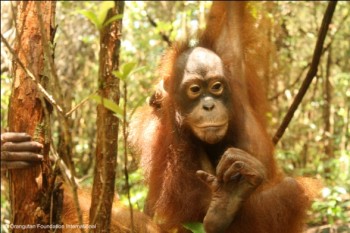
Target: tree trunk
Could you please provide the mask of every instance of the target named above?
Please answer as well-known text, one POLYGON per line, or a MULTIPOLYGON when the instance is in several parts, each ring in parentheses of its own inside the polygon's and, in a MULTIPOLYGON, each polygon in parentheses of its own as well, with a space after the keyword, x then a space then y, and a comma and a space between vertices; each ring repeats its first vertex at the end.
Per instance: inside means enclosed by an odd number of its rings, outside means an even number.
MULTIPOLYGON (((97 106, 97 137, 96 160, 94 172, 94 178, 92 194, 92 201, 90 211, 90 225, 96 224, 95 232, 110 232, 111 212, 114 196, 116 168, 116 164, 118 145, 118 130, 119 120, 112 112, 104 107, 102 103, 97 106)), ((122 21, 120 20, 109 24, 100 31, 100 48, 99 81, 99 95, 114 102, 119 104, 119 99, 120 95, 118 78, 112 75, 112 71, 117 69, 119 61, 120 38, 122 26, 122 21)), ((124 5, 124 1, 118 1, 113 8, 109 10, 106 21, 115 15, 123 13, 124 5)))
MULTIPOLYGON (((50 229, 41 229, 37 224, 41 224, 45 225, 50 223, 50 211, 48 203, 43 200, 45 193, 41 191, 41 187, 47 187, 47 183, 50 170, 48 154, 49 148, 49 140, 45 140, 45 131, 49 122, 49 116, 48 112, 42 104, 44 102, 39 92, 35 83, 20 66, 14 58, 13 67, 13 83, 10 101, 8 120, 10 131, 17 132, 26 132, 32 136, 34 140, 44 144, 43 155, 44 153, 44 161, 42 169, 38 166, 28 169, 10 172, 10 192, 12 212, 12 223, 15 225, 25 225, 27 229, 14 229, 13 232, 48 232, 50 229)), ((17 35, 15 48, 15 52, 26 68, 32 72, 37 77, 41 78, 37 81, 41 82, 45 80, 44 69, 44 52, 37 8, 36 4, 40 5, 45 28, 47 33, 46 38, 53 40, 54 21, 55 11, 55 2, 47 1, 38 3, 31 1, 20 1, 17 6, 17 12, 16 25, 17 35)))
POLYGON ((331 135, 332 135, 331 128, 331 102, 332 98, 330 78, 331 74, 330 75, 331 69, 332 59, 331 54, 332 56, 332 45, 330 45, 328 53, 327 61, 326 66, 326 74, 324 78, 323 86, 324 100, 325 102, 323 108, 324 130, 323 136, 324 144, 324 151, 327 157, 326 160, 330 159, 334 157, 333 149, 333 145, 331 135))

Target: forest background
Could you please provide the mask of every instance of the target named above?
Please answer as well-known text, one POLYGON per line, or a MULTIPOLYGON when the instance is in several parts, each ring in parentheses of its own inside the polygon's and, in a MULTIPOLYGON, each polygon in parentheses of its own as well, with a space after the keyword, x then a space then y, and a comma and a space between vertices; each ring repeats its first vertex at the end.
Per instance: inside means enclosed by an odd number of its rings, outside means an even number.
MULTIPOLYGON (((281 166, 288 175, 315 177, 323 181, 324 186, 321 197, 313 204, 309 220, 309 226, 332 225, 345 225, 350 222, 350 73, 350 2, 339 2, 329 29, 317 74, 286 132, 276 148, 276 155, 281 166)), ((73 159, 79 184, 83 187, 92 187, 94 158, 96 146, 96 101, 89 97, 98 89, 98 80, 99 31, 89 15, 94 14, 98 15, 102 8, 99 2, 81 2, 57 1, 56 13, 55 61, 66 106, 75 106, 87 98, 89 99, 71 114, 70 123, 73 142, 73 159)), ((268 59, 261 60, 260 64, 267 76, 264 81, 271 107, 269 112, 270 132, 273 136, 281 122, 309 69, 322 18, 328 2, 282 2, 254 3, 253 12, 259 31, 267 36, 272 45, 265 55, 268 59)), ((128 122, 136 109, 145 104, 157 81, 157 65, 169 42, 196 34, 197 30, 204 28, 206 14, 212 2, 204 1, 180 1, 176 2, 160 1, 126 1, 123 18, 122 41, 120 53, 120 64, 136 71, 124 81, 127 85, 127 95, 128 122)), ((124 159, 123 133, 119 133, 120 141, 119 147, 116 189, 121 201, 128 205, 127 194, 129 189, 134 208, 142 210, 147 191, 143 183, 142 171, 138 167, 139 158, 129 149, 127 155, 129 179, 129 186, 125 183, 123 163, 124 159)), ((1 42, 1 132, 6 131, 9 99, 12 84, 11 71, 12 55, 1 42)), ((14 24, 14 2, 1 2, 1 34, 13 45, 16 34, 14 24)), ((4 223, 9 223, 10 209, 7 186, 1 183, 1 232, 9 232, 4 223)), ((60 126, 53 116, 52 121, 52 133, 58 145, 60 126)), ((122 94, 120 106, 124 103, 125 98, 122 94)))

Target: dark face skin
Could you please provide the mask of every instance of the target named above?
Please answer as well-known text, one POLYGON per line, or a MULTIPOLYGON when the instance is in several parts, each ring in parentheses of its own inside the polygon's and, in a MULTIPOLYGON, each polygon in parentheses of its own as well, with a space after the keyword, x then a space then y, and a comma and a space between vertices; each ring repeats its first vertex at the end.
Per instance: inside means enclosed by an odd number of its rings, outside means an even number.
POLYGON ((221 59, 213 52, 205 48, 197 47, 181 55, 177 62, 177 73, 179 82, 176 92, 181 94, 176 97, 177 102, 179 103, 180 113, 184 120, 184 124, 189 127, 195 136, 202 141, 211 144, 219 143, 225 136, 227 132, 229 122, 228 105, 228 86, 224 74, 224 68, 221 59))

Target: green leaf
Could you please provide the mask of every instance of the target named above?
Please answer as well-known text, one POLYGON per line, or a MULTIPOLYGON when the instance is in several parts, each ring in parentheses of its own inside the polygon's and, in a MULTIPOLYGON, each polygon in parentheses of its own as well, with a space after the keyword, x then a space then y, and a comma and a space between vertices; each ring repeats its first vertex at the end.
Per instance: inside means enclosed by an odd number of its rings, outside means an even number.
POLYGON ((125 81, 125 79, 124 75, 121 71, 115 70, 116 71, 112 71, 112 74, 121 80, 125 81))
POLYGON ((91 21, 97 28, 99 30, 106 26, 110 23, 114 21, 122 18, 122 15, 116 15, 107 20, 108 21, 104 23, 104 20, 105 22, 109 10, 114 7, 114 2, 112 1, 104 1, 100 4, 99 9, 99 10, 95 15, 95 12, 87 10, 80 10, 77 12, 83 15, 91 21))
POLYGON ((77 12, 83 15, 91 21, 89 22, 91 22, 99 29, 101 28, 101 24, 95 13, 91 11, 87 10, 80 10, 77 12))
POLYGON ((130 63, 125 63, 120 66, 119 70, 116 70, 111 73, 114 75, 123 81, 124 81, 130 76, 144 69, 145 69, 145 67, 141 67, 135 68, 136 64, 135 62, 128 62, 130 63))
POLYGON ((130 76, 140 71, 145 69, 145 66, 141 66, 143 67, 139 67, 137 68, 132 70, 129 75, 130 76))
POLYGON ((119 105, 112 101, 106 98, 104 98, 97 94, 94 94, 89 97, 94 100, 99 104, 101 104, 106 108, 110 110, 115 113, 118 118, 121 119, 123 118, 123 111, 119 106, 119 105))
POLYGON ((194 233, 205 233, 204 227, 202 223, 198 222, 190 222, 192 223, 187 223, 183 224, 184 228, 185 228, 193 232, 194 233))
POLYGON ((100 4, 99 8, 100 8, 98 12, 97 13, 97 17, 100 23, 101 27, 98 29, 102 29, 102 26, 104 22, 105 21, 109 10, 114 7, 114 2, 112 1, 104 1, 100 4))
POLYGON ((103 27, 105 27, 109 25, 111 23, 115 21, 119 20, 123 18, 123 15, 121 14, 117 14, 119 15, 115 15, 107 20, 103 25, 103 27))
POLYGON ((130 62, 128 63, 124 63, 121 67, 121 69, 125 77, 128 77, 129 75, 136 65, 136 63, 134 62, 130 62))

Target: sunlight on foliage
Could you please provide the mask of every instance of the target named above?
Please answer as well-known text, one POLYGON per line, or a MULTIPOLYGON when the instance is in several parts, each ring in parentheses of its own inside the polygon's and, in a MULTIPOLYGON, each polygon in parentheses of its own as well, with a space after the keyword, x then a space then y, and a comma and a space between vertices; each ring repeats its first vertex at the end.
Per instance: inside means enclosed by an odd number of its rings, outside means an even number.
MULTIPOLYGON (((116 117, 123 120, 125 98, 127 111, 126 124, 140 106, 147 105, 147 98, 151 95, 160 76, 157 69, 160 59, 168 47, 161 34, 166 35, 172 41, 195 35, 198 28, 204 28, 207 11, 212 1, 126 1, 124 15, 118 15, 106 20, 107 13, 114 5, 114 1, 57 1, 56 14, 58 28, 55 37, 55 62, 64 97, 64 101, 68 108, 75 106, 88 97, 91 101, 86 102, 70 115, 69 122, 74 145, 72 146, 73 160, 76 164, 77 178, 84 187, 92 187, 93 167, 96 144, 96 108, 99 103, 115 113, 116 117), (121 80, 121 86, 127 84, 127 99, 121 91, 119 104, 95 94, 98 86, 99 33, 103 28, 122 17, 123 23, 119 69, 112 74, 121 80), (158 24, 155 28, 148 19, 147 15, 158 24)), ((350 78, 349 61, 350 47, 349 40, 350 10, 348 2, 339 1, 332 22, 318 72, 290 125, 276 149, 276 156, 281 167, 290 176, 311 176, 323 181, 324 185, 322 194, 313 205, 310 214, 310 225, 340 225, 350 223, 350 78), (326 90, 327 79, 330 84, 330 89, 326 90)), ((271 107, 268 116, 272 136, 280 124, 299 88, 308 70, 322 17, 328 2, 307 1, 301 2, 268 1, 263 3, 253 2, 250 6, 259 31, 268 35, 274 46, 269 50, 266 59, 259 60, 262 66, 266 65, 267 79, 263 80, 271 107)), ((131 149, 127 156, 132 207, 142 210, 147 193, 142 170, 138 169, 140 159, 131 149)), ((12 56, 1 42, 1 118, 2 132, 6 130, 9 99, 12 82, 11 72, 12 56)), ((1 8, 2 33, 14 46, 15 38, 13 6, 8 2, 2 2, 1 8)), ((124 146, 120 142, 118 150, 118 160, 116 189, 122 203, 128 206, 127 191, 123 172, 124 146)), ((1 232, 8 232, 4 225, 10 222, 10 206, 8 200, 8 188, 1 184, 1 232)), ((59 146, 61 133, 55 112, 52 119, 52 132, 55 146, 59 146)), ((202 223, 184 224, 193 232, 200 233, 204 232, 202 223)), ((121 132, 118 140, 123 141, 121 132)), ((191 44, 197 43, 192 39, 191 44)))
POLYGON ((95 94, 91 95, 90 98, 94 100, 99 104, 101 104, 106 108, 110 110, 115 113, 116 116, 120 119, 124 118, 123 117, 123 109, 116 103, 111 100, 104 98, 99 95, 95 94))
POLYGON ((82 10, 76 11, 79 13, 83 15, 90 20, 90 22, 94 24, 97 28, 99 30, 101 30, 108 25, 113 22, 117 20, 123 19, 123 15, 121 14, 116 15, 110 18, 106 21, 107 14, 109 10, 113 7, 114 7, 114 2, 112 1, 104 1, 98 4, 100 4, 99 8, 98 6, 99 11, 95 13, 94 11, 88 10, 82 10))

